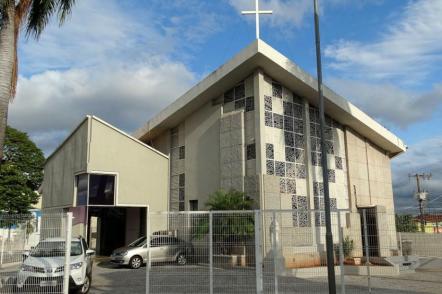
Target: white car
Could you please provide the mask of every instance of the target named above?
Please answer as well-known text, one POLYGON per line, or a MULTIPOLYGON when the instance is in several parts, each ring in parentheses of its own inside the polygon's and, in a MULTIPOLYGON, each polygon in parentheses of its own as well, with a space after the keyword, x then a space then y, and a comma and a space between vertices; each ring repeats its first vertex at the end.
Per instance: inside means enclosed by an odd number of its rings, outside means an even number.
MULTIPOLYGON (((39 242, 37 246, 31 250, 25 259, 17 275, 17 285, 18 290, 37 287, 42 288, 53 288, 62 289, 64 272, 65 254, 65 240, 62 238, 49 238, 39 242)), ((88 293, 91 284, 92 266, 93 257, 95 254, 95 250, 88 250, 87 244, 83 238, 72 238, 71 248, 69 288, 79 293, 88 293)))

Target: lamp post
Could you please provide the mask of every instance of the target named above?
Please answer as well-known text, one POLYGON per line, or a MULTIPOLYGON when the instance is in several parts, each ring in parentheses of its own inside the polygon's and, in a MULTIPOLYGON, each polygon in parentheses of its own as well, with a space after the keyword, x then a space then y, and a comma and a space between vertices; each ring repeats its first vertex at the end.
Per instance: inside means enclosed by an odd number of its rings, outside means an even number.
POLYGON ((327 262, 328 278, 329 294, 336 294, 336 286, 334 264, 333 235, 332 237, 331 224, 330 201, 329 189, 328 174, 327 156, 325 142, 325 130, 324 132, 325 124, 324 101, 322 86, 322 68, 321 53, 320 36, 319 23, 318 0, 314 0, 314 11, 315 31, 316 53, 318 84, 319 106, 320 127, 321 141, 321 154, 322 170, 324 190, 325 221, 326 229, 326 244, 327 262))

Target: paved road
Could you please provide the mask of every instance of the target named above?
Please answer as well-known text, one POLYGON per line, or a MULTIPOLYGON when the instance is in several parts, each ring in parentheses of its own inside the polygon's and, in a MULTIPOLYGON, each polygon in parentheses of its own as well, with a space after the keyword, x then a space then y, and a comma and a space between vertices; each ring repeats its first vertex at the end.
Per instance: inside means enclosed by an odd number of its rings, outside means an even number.
MULTIPOLYGON (((209 269, 203 265, 193 265, 181 267, 172 265, 152 266, 150 285, 151 293, 209 293, 209 269)), ((395 277, 372 277, 373 293, 398 293, 402 294, 415 293, 442 293, 442 259, 426 259, 422 261, 422 266, 414 273, 405 274, 395 277)), ((133 270, 126 268, 119 268, 106 262, 99 262, 94 268, 93 285, 90 294, 105 293, 125 293, 138 294, 145 293, 146 281, 146 267, 138 270, 133 270)), ((214 293, 256 293, 255 278, 255 269, 227 269, 214 268, 214 293)), ((303 279, 279 277, 279 293, 328 293, 327 288, 326 278, 303 279)), ((367 293, 367 277, 346 276, 346 293, 367 293)), ((274 293, 274 286, 272 272, 264 273, 264 293, 274 293)))

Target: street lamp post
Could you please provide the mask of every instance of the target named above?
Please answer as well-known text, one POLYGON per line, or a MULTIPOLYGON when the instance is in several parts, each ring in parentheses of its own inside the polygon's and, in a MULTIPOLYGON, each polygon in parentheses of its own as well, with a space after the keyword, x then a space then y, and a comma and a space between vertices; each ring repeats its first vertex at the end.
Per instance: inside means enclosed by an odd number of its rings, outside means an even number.
POLYGON ((321 53, 320 36, 319 23, 318 0, 313 0, 314 2, 315 37, 316 45, 317 72, 318 80, 319 108, 321 142, 321 156, 324 192, 325 219, 326 231, 326 244, 327 262, 328 278, 329 294, 336 294, 336 286, 334 264, 333 235, 332 237, 331 224, 330 201, 329 188, 328 171, 326 147, 324 137, 325 139, 325 124, 324 101, 322 87, 322 68, 321 53))

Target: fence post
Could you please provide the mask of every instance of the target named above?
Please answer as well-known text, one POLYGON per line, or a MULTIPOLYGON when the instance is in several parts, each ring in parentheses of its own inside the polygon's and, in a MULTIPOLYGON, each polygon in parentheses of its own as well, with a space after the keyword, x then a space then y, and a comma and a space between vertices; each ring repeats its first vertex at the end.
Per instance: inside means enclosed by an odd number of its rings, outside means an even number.
POLYGON ((369 262, 370 257, 368 241, 368 235, 367 222, 366 209, 363 209, 363 218, 364 236, 364 240, 365 250, 366 260, 367 276, 367 280, 369 293, 371 293, 371 276, 369 262))
POLYGON ((69 293, 69 289, 70 267, 70 257, 71 253, 72 233, 72 223, 73 213, 69 211, 66 215, 66 226, 65 247, 65 258, 64 267, 63 288, 63 292, 64 294, 68 294, 69 293))
POLYGON ((399 249, 399 256, 403 256, 402 243, 402 237, 401 232, 398 232, 399 240, 399 247, 398 245, 399 249))
POLYGON ((146 272, 146 294, 150 294, 150 278, 151 260, 150 241, 150 209, 149 204, 146 208, 146 241, 147 253, 146 272))
POLYGON ((343 241, 344 243, 343 234, 343 229, 341 225, 341 214, 338 210, 337 215, 338 213, 338 219, 339 239, 339 258, 340 270, 341 290, 341 294, 345 294, 345 277, 344 262, 344 258, 343 241))
POLYGON ((261 231, 261 221, 260 212, 259 210, 255 210, 255 217, 254 215, 255 223, 254 221, 255 227, 255 256, 256 278, 256 293, 258 294, 262 294, 263 292, 263 286, 262 265, 262 252, 261 231))
POLYGON ((3 235, 2 236, 1 248, 0 257, 0 268, 2 268, 3 264, 4 251, 5 243, 5 239, 3 235))
POLYGON ((213 215, 212 211, 209 211, 209 293, 212 294, 213 294, 213 215))
POLYGON ((273 211, 272 216, 272 235, 271 233, 272 243, 273 260, 274 266, 274 280, 275 294, 278 294, 278 272, 277 274, 278 266, 278 262, 276 238, 276 211, 273 211))

